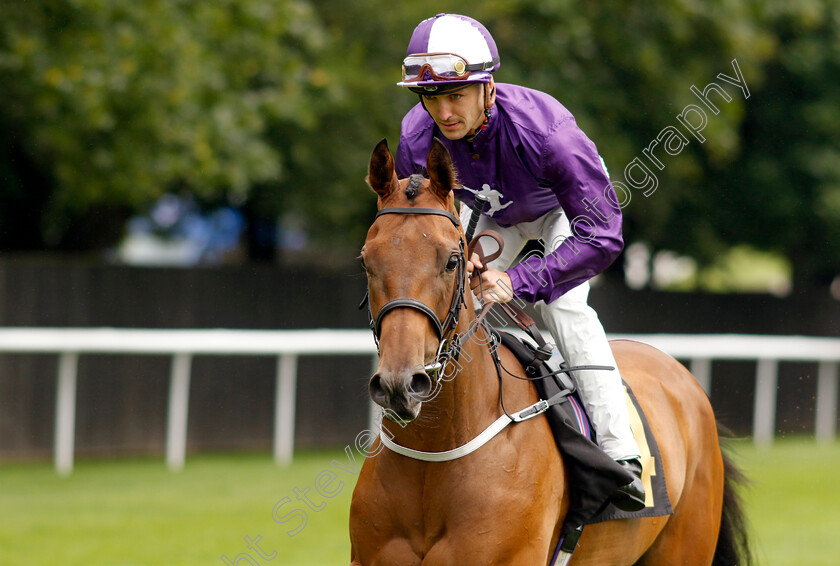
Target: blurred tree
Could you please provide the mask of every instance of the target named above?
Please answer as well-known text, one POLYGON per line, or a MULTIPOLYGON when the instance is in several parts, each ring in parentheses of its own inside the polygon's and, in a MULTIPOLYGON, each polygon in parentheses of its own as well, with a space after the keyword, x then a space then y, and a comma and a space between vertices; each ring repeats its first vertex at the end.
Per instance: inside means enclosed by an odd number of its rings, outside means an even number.
MULTIPOLYGON (((400 61, 412 29, 423 18, 452 7, 438 1, 407 0, 394 10, 376 0, 227 0, 206 5, 183 1, 36 0, 0 5, 0 121, 4 132, 0 138, 0 247, 18 247, 38 233, 50 245, 69 240, 70 228, 103 205, 137 207, 169 189, 187 190, 205 199, 246 198, 248 216, 273 224, 278 216, 291 217, 315 238, 312 250, 355 251, 370 221, 374 200, 363 182, 371 147, 386 135, 396 146, 400 118, 418 99, 395 85, 400 61)), ((545 90, 566 105, 598 146, 615 181, 624 180, 624 171, 667 127, 678 127, 677 115, 689 104, 701 104, 691 90, 717 81, 732 98, 719 102, 720 114, 708 113, 703 143, 688 135, 688 145, 677 155, 658 154, 664 168, 653 169, 659 187, 647 196, 635 189, 625 211, 625 240, 647 242, 653 251, 670 249, 709 265, 736 244, 785 255, 793 262, 797 291, 823 284, 840 271, 840 95, 840 0, 750 0, 746 2, 677 0, 578 2, 570 0, 463 0, 456 9, 485 23, 497 39, 503 62, 496 79, 545 90), (734 76, 732 59, 736 59, 751 96, 717 78, 719 73, 734 76)))
POLYGON ((713 228, 720 242, 745 242, 761 248, 778 252, 792 261, 794 291, 806 292, 816 288, 825 289, 840 272, 840 3, 836 0, 813 1, 792 3, 776 1, 763 2, 759 20, 774 33, 776 48, 764 69, 764 81, 754 98, 749 100, 741 129, 741 153, 726 169, 711 163, 707 174, 714 180, 712 199, 722 203, 722 210, 716 214, 713 228))
MULTIPOLYGON (((625 168, 639 158, 659 184, 654 192, 631 189, 624 215, 626 242, 645 241, 655 250, 672 249, 708 262, 727 247, 710 226, 720 209, 712 199, 709 187, 720 180, 710 174, 712 163, 723 169, 737 165, 741 139, 739 132, 744 114, 754 99, 746 100, 738 88, 716 79, 718 72, 733 76, 732 59, 736 58, 749 86, 756 87, 761 75, 761 65, 774 49, 773 36, 762 27, 749 3, 714 1, 655 0, 641 4, 616 1, 581 3, 564 0, 520 0, 495 2, 498 11, 492 24, 504 52, 501 77, 551 93, 574 113, 579 124, 596 143, 609 168, 612 180, 626 183, 625 168), (732 96, 731 102, 722 104, 720 115, 709 115, 701 143, 690 135, 675 118, 689 104, 700 104, 689 88, 694 85, 701 90, 713 80, 723 85, 732 96), (677 156, 666 155, 661 145, 652 152, 661 160, 661 169, 643 154, 666 126, 681 128, 689 143, 677 156)), ((622 277, 621 266, 617 264, 610 273, 622 277)))
POLYGON ((252 184, 279 179, 283 166, 281 155, 264 136, 269 123, 305 128, 315 122, 310 96, 326 96, 316 61, 327 40, 308 3, 292 0, 229 0, 218 2, 103 0, 35 0, 0 4, 0 73, 2 116, 9 129, 2 140, 4 185, 11 188, 0 195, 0 248, 65 245, 82 218, 87 225, 99 211, 142 206, 169 189, 187 190, 205 199, 244 198, 252 184), (34 241, 33 220, 38 224, 39 241, 34 241), (17 212, 28 209, 25 222, 17 212), (37 219, 28 208, 38 207, 37 219))
POLYGON ((371 151, 380 138, 387 137, 395 150, 398 140, 402 115, 417 101, 416 97, 395 86, 407 40, 416 23, 428 15, 428 4, 414 0, 400 4, 399 9, 390 9, 379 0, 318 0, 313 3, 329 41, 322 59, 323 80, 330 85, 334 96, 310 100, 319 119, 309 128, 302 130, 289 125, 281 125, 273 130, 272 139, 281 149, 290 167, 280 183, 282 194, 293 195, 293 209, 301 211, 308 221, 310 233, 314 236, 316 254, 330 260, 338 256, 348 257, 359 248, 375 211, 375 196, 365 182, 371 151))
POLYGON ((711 265, 732 247, 745 243, 789 258, 794 266, 794 290, 806 292, 829 284, 840 272, 840 106, 840 1, 820 0, 792 3, 775 0, 756 0, 749 2, 658 0, 641 4, 616 1, 585 3, 562 0, 502 0, 486 3, 487 21, 502 49, 503 66, 497 75, 552 93, 572 110, 607 160, 613 181, 624 181, 624 168, 638 156, 658 178, 658 189, 647 196, 635 190, 625 211, 625 236, 628 242, 644 240, 655 250, 669 249, 692 256, 703 266, 711 265), (665 126, 680 126, 676 118, 688 104, 702 105, 689 88, 703 89, 712 81, 726 88, 731 102, 710 95, 721 111, 717 116, 708 110, 702 144, 682 129, 690 144, 677 156, 664 155, 660 144, 661 171, 642 155, 665 126), (749 99, 739 88, 718 78, 719 72, 735 78, 732 60, 736 59, 750 91, 749 99))

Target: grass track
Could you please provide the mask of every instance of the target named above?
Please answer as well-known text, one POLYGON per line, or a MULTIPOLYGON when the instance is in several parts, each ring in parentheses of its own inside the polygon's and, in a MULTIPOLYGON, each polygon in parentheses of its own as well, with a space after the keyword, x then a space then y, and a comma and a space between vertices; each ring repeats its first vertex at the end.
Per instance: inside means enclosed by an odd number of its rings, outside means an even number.
MULTIPOLYGON (((191 566, 221 564, 224 554, 232 565, 238 553, 249 553, 253 564, 293 566, 348 565, 347 517, 354 478, 348 456, 340 452, 297 455, 293 468, 279 471, 266 455, 191 457, 182 473, 169 473, 161 460, 128 460, 78 463, 71 477, 59 478, 48 464, 0 466, 0 565, 127 566, 191 566), (249 549, 244 537, 256 540, 268 559, 249 549), (302 526, 303 511, 308 522, 293 538, 286 533, 302 526), (283 523, 273 520, 274 505, 288 497, 275 514, 283 523), (334 497, 318 495, 316 482, 323 493, 334 497)), ((759 564, 768 566, 796 564, 824 566, 840 564, 840 484, 840 443, 820 447, 810 439, 780 440, 770 449, 757 449, 745 442, 736 442, 736 459, 751 478, 752 486, 743 492, 753 530, 759 564)), ((249 565, 248 560, 240 559, 239 566, 249 565)))
POLYGON ((840 443, 819 446, 811 439, 780 439, 770 448, 758 449, 748 445, 737 447, 736 458, 751 480, 751 486, 742 491, 754 537, 754 544, 758 564, 765 566, 800 565, 805 566, 837 566, 840 562, 840 472, 840 443))

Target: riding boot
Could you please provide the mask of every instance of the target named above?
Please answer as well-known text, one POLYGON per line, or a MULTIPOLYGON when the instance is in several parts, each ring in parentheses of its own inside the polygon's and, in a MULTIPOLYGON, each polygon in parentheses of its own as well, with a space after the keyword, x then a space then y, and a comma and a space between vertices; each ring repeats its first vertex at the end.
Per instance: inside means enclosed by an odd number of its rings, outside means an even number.
POLYGON ((611 501, 615 506, 623 511, 632 512, 639 511, 645 507, 646 494, 641 480, 642 468, 639 459, 631 459, 629 460, 619 460, 618 464, 627 471, 631 473, 633 477, 633 481, 619 488, 611 497, 611 501))

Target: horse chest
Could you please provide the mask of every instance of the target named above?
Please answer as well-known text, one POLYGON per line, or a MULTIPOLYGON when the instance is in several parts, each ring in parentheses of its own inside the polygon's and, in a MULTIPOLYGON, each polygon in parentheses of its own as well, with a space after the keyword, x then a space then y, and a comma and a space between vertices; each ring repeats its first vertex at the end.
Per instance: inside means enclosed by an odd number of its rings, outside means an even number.
POLYGON ((528 457, 520 458, 515 454, 497 454, 496 458, 476 458, 430 466, 408 466, 413 472, 396 473, 385 463, 372 475, 383 481, 370 482, 371 488, 355 496, 367 502, 362 516, 358 515, 353 519, 359 524, 365 523, 365 544, 377 557, 373 564, 414 564, 428 566, 459 564, 495 564, 528 563, 505 561, 521 554, 523 547, 546 546, 551 536, 553 521, 545 521, 545 509, 533 502, 540 501, 543 483, 537 470, 544 471, 540 466, 531 466, 528 457), (522 545, 523 536, 530 544, 522 545), (498 563, 499 556, 508 557, 498 563))

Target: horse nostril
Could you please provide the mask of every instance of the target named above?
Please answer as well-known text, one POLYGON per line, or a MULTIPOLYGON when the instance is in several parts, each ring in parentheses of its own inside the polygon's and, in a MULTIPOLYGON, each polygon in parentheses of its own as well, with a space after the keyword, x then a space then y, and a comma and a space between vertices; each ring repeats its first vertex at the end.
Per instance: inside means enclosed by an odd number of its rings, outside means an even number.
POLYGON ((419 401, 425 401, 426 397, 431 393, 432 387, 432 380, 426 372, 417 372, 413 374, 409 387, 409 395, 419 401))
POLYGON ((369 385, 369 392, 372 399, 376 402, 380 404, 384 403, 388 399, 388 394, 383 385, 382 384, 382 380, 379 374, 375 374, 370 380, 369 385))

